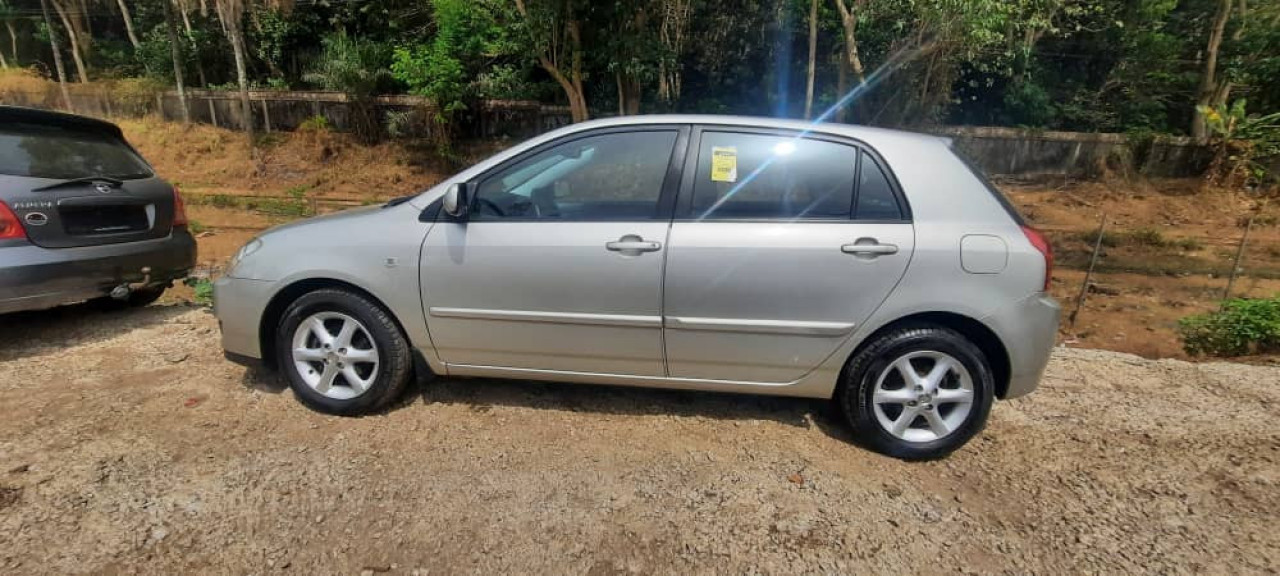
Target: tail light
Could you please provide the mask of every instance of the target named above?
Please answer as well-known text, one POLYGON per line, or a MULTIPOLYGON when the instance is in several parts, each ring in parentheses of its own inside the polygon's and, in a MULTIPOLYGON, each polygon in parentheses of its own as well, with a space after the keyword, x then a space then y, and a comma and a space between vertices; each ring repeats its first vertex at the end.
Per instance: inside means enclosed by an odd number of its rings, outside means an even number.
POLYGON ((174 213, 172 227, 186 227, 189 223, 185 210, 185 206, 178 187, 175 183, 172 187, 174 209, 174 213))
POLYGON ((1030 242, 1043 256, 1045 264, 1045 273, 1043 287, 1043 291, 1049 291, 1053 266, 1053 253, 1052 248, 1046 236, 1041 232, 1024 224, 1021 228, 1025 236, 1030 242))
POLYGON ((17 216, 3 201, 0 201, 0 240, 11 239, 26 239, 26 234, 25 230, 17 216))

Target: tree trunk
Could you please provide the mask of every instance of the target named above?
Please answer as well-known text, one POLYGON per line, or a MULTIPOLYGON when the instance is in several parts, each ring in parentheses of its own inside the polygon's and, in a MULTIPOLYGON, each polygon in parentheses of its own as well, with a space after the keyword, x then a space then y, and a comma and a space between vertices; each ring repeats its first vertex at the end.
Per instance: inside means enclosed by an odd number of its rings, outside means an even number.
MULTIPOLYGON (((835 65, 837 69, 837 102, 844 98, 848 90, 848 75, 849 67, 843 53, 836 58, 835 65)), ((835 121, 839 123, 843 123, 847 121, 846 106, 841 106, 836 110, 835 121)))
POLYGON ((42 13, 46 27, 47 27, 61 94, 63 101, 64 108, 69 111, 74 112, 66 83, 66 76, 59 45, 56 28, 53 26, 48 5, 50 0, 41 0, 42 13))
POLYGON ((817 34, 817 14, 818 0, 811 0, 810 4, 809 25, 809 45, 806 92, 804 119, 808 120, 812 117, 812 106, 814 98, 814 89, 816 69, 817 34))
POLYGON ((848 66, 857 78, 859 84, 865 83, 865 72, 859 53, 856 31, 858 22, 858 11, 862 6, 862 1, 854 0, 854 4, 850 5, 846 4, 846 0, 836 0, 836 4, 841 16, 841 20, 845 45, 845 53, 848 66))
POLYGON ((539 63, 553 78, 561 87, 565 93, 569 103, 572 121, 575 123, 584 121, 590 118, 586 107, 585 98, 582 91, 580 79, 576 81, 570 79, 549 60, 542 56, 538 56, 539 63))
POLYGON ((247 136, 251 152, 255 144, 252 110, 248 87, 246 46, 243 37, 243 14, 244 6, 241 0, 218 0, 215 5, 221 25, 232 47, 241 101, 243 127, 247 136))
POLYGON ((53 7, 57 11, 64 27, 67 31, 73 58, 77 71, 77 75, 81 83, 88 83, 87 69, 82 57, 78 35, 72 25, 71 21, 68 17, 66 11, 57 0, 52 0, 53 7))
POLYGON ((176 24, 172 14, 173 10, 169 0, 162 0, 163 11, 170 48, 176 85, 183 122, 190 123, 190 117, 188 103, 185 94, 185 90, 182 66, 181 52, 176 24))
POLYGON ((237 23, 229 27, 232 36, 231 40, 239 87, 244 127, 252 149, 254 141, 254 130, 251 103, 249 95, 245 52, 245 48, 242 36, 242 31, 237 23))
POLYGON ((619 115, 636 115, 640 113, 641 95, 642 90, 641 83, 633 77, 621 72, 616 72, 616 76, 619 106, 619 115))
POLYGON ((5 23, 10 39, 11 49, 11 53, 15 66, 21 66, 18 51, 18 37, 14 26, 12 20, 7 20, 5 23))
MULTIPOLYGON (((571 63, 567 74, 558 64, 560 54, 554 39, 557 35, 553 25, 551 46, 536 46, 538 52, 536 56, 540 66, 549 73, 565 92, 571 111, 572 122, 586 121, 589 117, 582 81, 582 49, 578 21, 570 19, 564 25, 563 35, 568 39, 569 58, 571 63)), ((533 25, 523 0, 514 0, 518 12, 528 25, 533 25)))
POLYGON ((1199 107, 1212 105, 1215 94, 1219 89, 1217 77, 1217 61, 1226 26, 1229 19, 1233 5, 1233 0, 1219 0, 1217 9, 1215 13, 1213 25, 1206 50, 1206 56, 1197 94, 1197 108, 1194 115, 1191 130, 1192 137, 1200 141, 1207 137, 1207 127, 1204 116, 1200 111, 1199 107))
POLYGON ((193 30, 191 22, 188 14, 186 10, 180 8, 180 10, 186 34, 189 38, 193 38, 193 30))
MULTIPOLYGON (((132 18, 125 0, 117 0, 125 26, 128 38, 135 50, 140 49, 140 43, 133 26, 132 18)), ((163 0, 167 3, 168 0, 163 0)))
MULTIPOLYGON (((187 39, 194 45, 195 41, 192 25, 190 21, 186 4, 180 1, 176 7, 182 19, 187 39)), ((195 61, 199 83, 201 87, 207 87, 208 83, 200 56, 197 50, 195 61)))

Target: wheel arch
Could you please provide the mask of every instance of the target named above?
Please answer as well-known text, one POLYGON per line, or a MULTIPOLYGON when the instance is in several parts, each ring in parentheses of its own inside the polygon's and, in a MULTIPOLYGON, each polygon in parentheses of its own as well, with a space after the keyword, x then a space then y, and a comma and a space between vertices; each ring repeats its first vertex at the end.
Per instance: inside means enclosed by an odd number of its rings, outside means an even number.
MULTIPOLYGON (((1010 358, 1007 348, 995 332, 980 321, 968 316, 952 312, 931 311, 914 313, 894 320, 883 325, 859 343, 846 359, 845 368, 841 368, 840 381, 844 379, 848 361, 881 336, 891 331, 910 326, 930 325, 948 328, 958 332, 981 350, 988 360, 995 383, 995 397, 1002 399, 1006 396, 1011 379, 1012 369, 1010 358)), ((835 390, 839 391, 841 387, 837 386, 835 390)))
POLYGON ((323 289, 342 289, 361 296, 381 308, 390 317, 412 348, 413 344, 400 320, 384 302, 366 289, 352 283, 334 278, 318 277, 298 280, 277 291, 269 301, 260 318, 258 334, 263 363, 272 368, 278 367, 274 342, 280 321, 290 304, 306 294, 323 289))

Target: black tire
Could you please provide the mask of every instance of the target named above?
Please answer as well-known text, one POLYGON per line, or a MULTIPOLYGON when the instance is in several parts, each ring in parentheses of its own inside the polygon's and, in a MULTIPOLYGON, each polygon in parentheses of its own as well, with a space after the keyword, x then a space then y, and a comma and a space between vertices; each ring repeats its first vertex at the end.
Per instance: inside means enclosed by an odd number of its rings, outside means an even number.
POLYGON ((90 301, 95 308, 106 311, 117 311, 132 308, 144 307, 158 300, 166 290, 168 286, 160 285, 141 288, 133 291, 124 299, 118 299, 107 296, 95 299, 90 301))
POLYGON ((876 338, 850 358, 837 391, 836 400, 859 441, 880 453, 905 460, 926 460, 944 457, 962 446, 984 428, 994 397, 994 378, 986 357, 976 345, 954 330, 934 325, 916 325, 893 330, 876 338), (944 436, 929 441, 913 442, 897 437, 880 425, 871 398, 879 375, 893 362, 908 353, 922 351, 942 352, 959 361, 969 373, 973 388, 973 397, 969 414, 959 426, 944 436))
POLYGON ((276 357, 279 368, 300 402, 314 410, 325 413, 344 416, 354 416, 377 411, 399 398, 412 376, 412 355, 409 343, 389 313, 363 296, 343 289, 322 289, 305 294, 293 302, 284 313, 276 331, 276 357), (292 338, 300 323, 319 312, 336 312, 355 318, 363 325, 377 350, 379 359, 374 380, 364 393, 349 399, 336 399, 323 395, 307 384, 293 362, 292 338))

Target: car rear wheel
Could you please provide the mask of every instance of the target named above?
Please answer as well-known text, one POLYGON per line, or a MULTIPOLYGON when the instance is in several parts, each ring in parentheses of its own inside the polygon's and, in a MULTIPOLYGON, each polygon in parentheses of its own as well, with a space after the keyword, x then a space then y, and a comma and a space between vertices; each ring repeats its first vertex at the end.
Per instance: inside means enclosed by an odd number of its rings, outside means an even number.
POLYGON ((976 346, 959 333, 943 327, 927 325, 898 329, 878 337, 849 360, 838 394, 840 407, 860 440, 884 454, 910 460, 940 458, 957 449, 983 429, 993 400, 994 380, 986 358, 976 346))
POLYGON ((408 343, 398 326, 386 311, 363 296, 342 289, 324 289, 308 293, 292 303, 283 316, 275 336, 278 364, 298 399, 312 409, 336 415, 356 415, 378 410, 398 398, 411 376, 412 359, 408 343))

